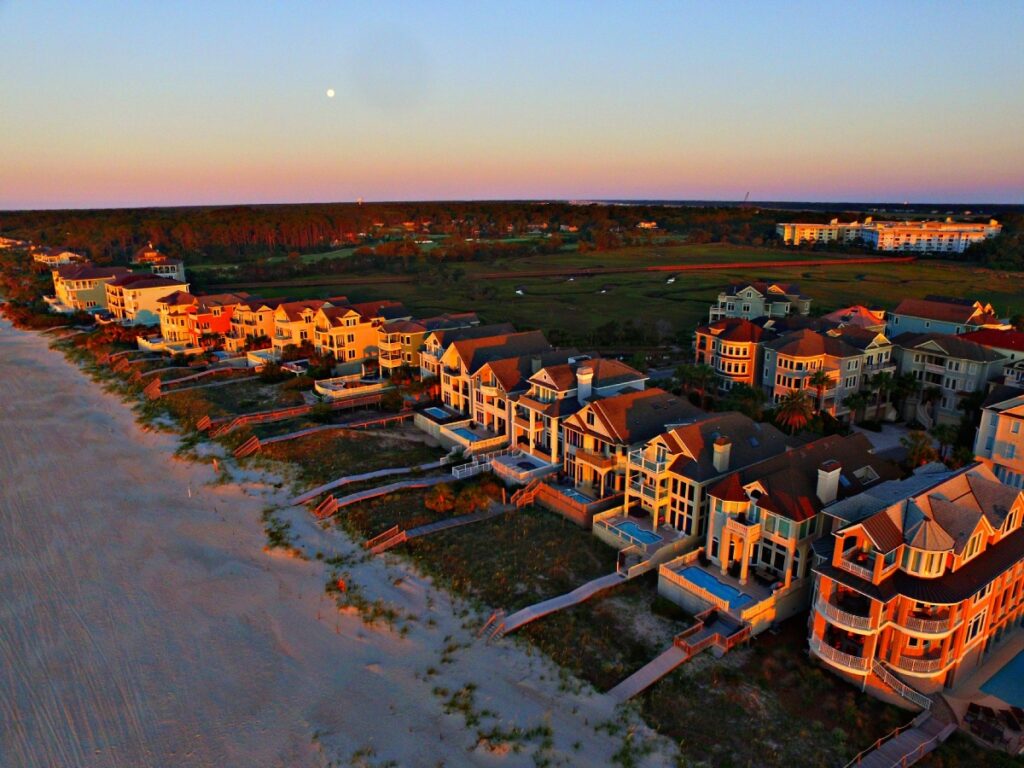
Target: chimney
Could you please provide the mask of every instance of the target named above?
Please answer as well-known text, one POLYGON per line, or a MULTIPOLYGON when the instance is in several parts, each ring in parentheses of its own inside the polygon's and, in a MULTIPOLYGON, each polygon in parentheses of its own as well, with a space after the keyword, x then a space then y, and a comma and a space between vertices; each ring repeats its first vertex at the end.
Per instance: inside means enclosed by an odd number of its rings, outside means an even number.
POLYGON ((531 356, 530 365, 531 375, 537 373, 542 367, 542 361, 540 356, 534 355, 536 356, 531 356))
POLYGON ((581 404, 589 401, 592 395, 592 384, 594 373, 593 367, 585 365, 580 367, 576 370, 577 390, 577 399, 581 404))
POLYGON ((713 464, 716 471, 722 473, 728 471, 731 448, 731 442, 728 438, 721 436, 716 439, 713 446, 713 464))
POLYGON ((818 473, 816 494, 823 505, 828 505, 836 500, 838 494, 841 469, 841 464, 837 461, 829 459, 822 463, 818 469, 818 473))

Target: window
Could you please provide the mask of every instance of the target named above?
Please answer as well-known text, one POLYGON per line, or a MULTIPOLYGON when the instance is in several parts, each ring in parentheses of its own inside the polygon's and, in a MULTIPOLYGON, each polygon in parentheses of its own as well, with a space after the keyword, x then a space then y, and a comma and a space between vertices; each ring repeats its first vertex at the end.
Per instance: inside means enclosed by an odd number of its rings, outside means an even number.
POLYGON ((1011 422, 1010 430, 1012 434, 1018 434, 1020 431, 1020 421, 1015 420, 1011 422))

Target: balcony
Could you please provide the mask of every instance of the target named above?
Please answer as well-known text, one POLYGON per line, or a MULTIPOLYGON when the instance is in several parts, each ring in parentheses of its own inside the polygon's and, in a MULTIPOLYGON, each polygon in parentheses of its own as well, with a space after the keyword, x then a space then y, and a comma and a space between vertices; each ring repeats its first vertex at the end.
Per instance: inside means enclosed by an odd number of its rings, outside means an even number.
POLYGON ((946 375, 946 368, 944 364, 927 363, 927 361, 924 365, 925 371, 931 373, 941 375, 946 375))
POLYGON ((899 625, 911 631, 923 634, 944 634, 954 629, 962 623, 961 615, 951 621, 951 611, 947 610, 932 614, 920 613, 907 615, 904 619, 896 621, 899 625))
POLYGON ((498 386, 493 384, 479 386, 479 391, 484 398, 493 398, 502 397, 501 392, 498 386))
POLYGON ((811 636, 809 643, 810 647, 816 656, 834 665, 856 672, 862 673, 867 672, 870 667, 870 659, 862 656, 846 653, 826 643, 819 638, 811 636))
POLYGON ((638 450, 629 453, 629 464, 634 467, 641 468, 650 472, 657 474, 664 472, 668 466, 668 461, 664 459, 658 460, 652 460, 644 457, 642 450, 638 450))
POLYGON ((391 338, 386 337, 378 341, 378 347, 382 352, 386 350, 400 352, 402 348, 402 345, 399 337, 391 338))
POLYGON ((815 605, 815 610, 826 618, 829 622, 852 630, 867 631, 874 629, 873 622, 870 615, 860 615, 870 612, 859 610, 853 613, 854 608, 853 604, 842 600, 829 600, 819 595, 815 605))
POLYGON ((613 456, 606 456, 602 454, 581 449, 577 449, 575 453, 577 460, 582 461, 597 469, 602 470, 612 469, 616 467, 617 463, 617 458, 613 456))
POLYGON ((946 665, 942 659, 941 654, 937 653, 932 653, 922 657, 899 656, 893 666, 902 671, 913 674, 933 674, 942 670, 946 665))
POLYGON ((638 481, 634 481, 630 483, 630 492, 655 502, 667 495, 666 489, 661 489, 654 485, 643 483, 638 481))
POLYGON ((725 525, 725 529, 730 533, 745 541, 760 539, 762 531, 761 523, 751 521, 744 515, 728 518, 725 525))
POLYGON ((530 424, 529 418, 517 415, 513 416, 513 422, 516 426, 528 431, 531 429, 530 424))
POLYGON ((846 571, 867 581, 872 581, 874 574, 874 555, 867 553, 859 552, 855 552, 848 556, 844 554, 838 564, 841 569, 846 571))

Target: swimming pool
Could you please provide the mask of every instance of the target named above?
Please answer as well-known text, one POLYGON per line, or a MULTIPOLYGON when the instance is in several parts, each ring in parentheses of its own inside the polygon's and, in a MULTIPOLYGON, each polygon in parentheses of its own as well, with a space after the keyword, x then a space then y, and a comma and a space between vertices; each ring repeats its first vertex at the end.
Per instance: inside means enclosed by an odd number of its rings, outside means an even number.
POLYGON ((980 687, 982 691, 999 698, 1011 705, 1024 707, 1024 651, 1021 651, 993 676, 980 687))
POLYGON ((559 488, 560 493, 565 496, 584 505, 592 503, 594 500, 590 498, 573 488, 559 488))
POLYGON ((458 427, 450 429, 450 431, 472 443, 482 439, 467 428, 463 427, 458 427))
POLYGON ((642 529, 635 521, 624 521, 615 527, 624 533, 632 539, 645 544, 653 544, 662 541, 663 537, 655 533, 642 529))
POLYGON ((437 419, 443 420, 452 418, 452 415, 443 409, 438 407, 427 407, 423 412, 437 419))
POLYGON ((732 610, 751 602, 751 596, 744 593, 727 584, 721 582, 708 572, 696 566, 690 565, 677 572, 682 577, 726 602, 732 610))

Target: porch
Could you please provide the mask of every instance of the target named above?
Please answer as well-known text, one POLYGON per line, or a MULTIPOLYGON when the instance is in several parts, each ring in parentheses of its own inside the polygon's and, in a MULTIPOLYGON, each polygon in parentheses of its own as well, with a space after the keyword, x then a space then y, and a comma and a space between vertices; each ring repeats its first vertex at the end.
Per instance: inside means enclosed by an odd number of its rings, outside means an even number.
POLYGON ((546 476, 558 470, 560 465, 546 462, 520 450, 516 450, 509 454, 495 458, 492 463, 493 472, 510 484, 525 485, 534 479, 546 476))

